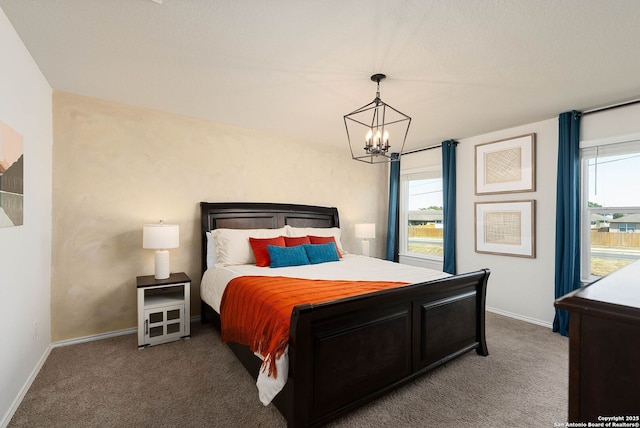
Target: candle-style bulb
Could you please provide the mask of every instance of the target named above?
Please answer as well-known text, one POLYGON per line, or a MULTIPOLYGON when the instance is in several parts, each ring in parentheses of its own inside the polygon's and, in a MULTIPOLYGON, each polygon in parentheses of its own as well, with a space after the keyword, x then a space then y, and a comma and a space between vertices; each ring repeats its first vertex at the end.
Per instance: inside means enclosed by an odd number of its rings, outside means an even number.
POLYGON ((372 139, 373 133, 372 129, 369 129, 366 135, 365 142, 366 140, 366 145, 369 146, 371 145, 371 141, 372 139))
POLYGON ((375 147, 379 147, 381 143, 381 138, 382 136, 380 130, 377 130, 374 139, 374 145, 375 147))

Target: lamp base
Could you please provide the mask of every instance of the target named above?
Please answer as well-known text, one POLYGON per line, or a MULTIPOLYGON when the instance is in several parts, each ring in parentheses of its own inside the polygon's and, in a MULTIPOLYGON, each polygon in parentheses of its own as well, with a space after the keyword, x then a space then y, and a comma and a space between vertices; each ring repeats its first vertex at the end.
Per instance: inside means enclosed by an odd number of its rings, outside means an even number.
POLYGON ((369 242, 367 239, 363 239, 362 244, 362 255, 368 257, 370 256, 370 247, 369 242))
POLYGON ((168 250, 157 250, 155 253, 155 279, 166 279, 170 277, 170 272, 169 263, 170 259, 168 250))

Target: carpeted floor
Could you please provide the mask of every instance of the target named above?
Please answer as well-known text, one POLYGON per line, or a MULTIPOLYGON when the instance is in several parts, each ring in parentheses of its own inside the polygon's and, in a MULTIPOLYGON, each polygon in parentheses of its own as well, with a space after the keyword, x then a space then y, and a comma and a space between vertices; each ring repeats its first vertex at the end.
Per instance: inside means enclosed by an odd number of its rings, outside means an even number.
MULTIPOLYGON (((209 325, 193 323, 191 339, 138 350, 135 334, 53 349, 49 357, 11 421, 8 427, 286 427, 285 420, 273 406, 264 407, 258 400, 255 383, 226 346, 220 342, 218 333, 209 325)), ((567 420, 568 340, 546 328, 489 313, 486 322, 489 357, 481 357, 474 352, 468 353, 388 395, 332 423, 332 427, 548 427, 567 420)))

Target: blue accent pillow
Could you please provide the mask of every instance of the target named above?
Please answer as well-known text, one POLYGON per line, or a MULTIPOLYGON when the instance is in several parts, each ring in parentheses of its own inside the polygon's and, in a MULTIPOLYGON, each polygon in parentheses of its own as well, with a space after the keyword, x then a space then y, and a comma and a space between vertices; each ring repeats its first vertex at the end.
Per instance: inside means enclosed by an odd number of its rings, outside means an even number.
POLYGON ((302 245, 311 264, 315 264, 336 261, 340 261, 339 256, 336 247, 335 243, 331 242, 323 244, 304 244, 302 245))
POLYGON ((267 245, 267 249, 271 261, 269 267, 274 268, 292 266, 306 265, 310 264, 307 254, 303 246, 286 247, 282 247, 271 245, 267 245))

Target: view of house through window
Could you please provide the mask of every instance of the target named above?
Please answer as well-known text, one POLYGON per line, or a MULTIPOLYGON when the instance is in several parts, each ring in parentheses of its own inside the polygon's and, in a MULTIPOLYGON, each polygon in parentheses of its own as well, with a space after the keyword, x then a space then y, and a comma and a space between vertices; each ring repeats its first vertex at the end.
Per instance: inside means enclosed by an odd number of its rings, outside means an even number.
POLYGON ((582 278, 586 281, 606 275, 640 258, 640 193, 637 188, 640 181, 640 142, 634 142, 582 149, 583 217, 582 252, 582 278))
POLYGON ((407 176, 404 182, 404 223, 406 227, 405 254, 441 259, 443 255, 443 206, 442 179, 439 172, 435 174, 422 174, 416 177, 407 176))

